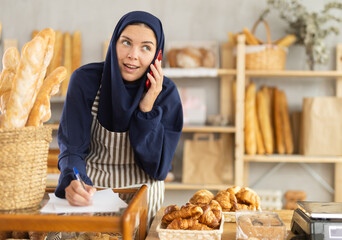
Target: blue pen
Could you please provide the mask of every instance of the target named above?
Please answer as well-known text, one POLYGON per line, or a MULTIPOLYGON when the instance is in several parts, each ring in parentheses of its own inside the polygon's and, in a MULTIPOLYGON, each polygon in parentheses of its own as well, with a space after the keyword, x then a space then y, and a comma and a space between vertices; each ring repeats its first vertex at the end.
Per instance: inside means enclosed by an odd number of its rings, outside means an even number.
POLYGON ((83 182, 77 169, 74 167, 73 170, 76 178, 81 184, 84 189, 85 190, 86 190, 85 186, 83 182))

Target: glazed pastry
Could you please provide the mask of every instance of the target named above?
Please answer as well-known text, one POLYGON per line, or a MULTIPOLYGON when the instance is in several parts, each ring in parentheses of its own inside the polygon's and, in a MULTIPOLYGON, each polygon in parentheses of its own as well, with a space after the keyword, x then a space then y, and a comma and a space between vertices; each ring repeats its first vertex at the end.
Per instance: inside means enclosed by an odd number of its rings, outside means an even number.
POLYGON ((211 228, 208 228, 206 225, 202 224, 199 223, 198 220, 193 219, 189 219, 175 218, 167 227, 167 229, 173 229, 177 230, 181 229, 184 230, 188 229, 197 230, 211 230, 211 228))
POLYGON ((172 212, 180 210, 180 208, 176 205, 170 205, 166 207, 164 211, 164 215, 168 214, 172 212))
POLYGON ((11 47, 6 50, 3 56, 2 62, 3 64, 3 69, 0 76, 0 111, 2 114, 6 112, 7 103, 9 99, 12 88, 13 81, 15 76, 20 59, 20 55, 18 50, 14 47, 11 47))
POLYGON ((202 207, 203 211, 203 213, 198 220, 199 222, 204 224, 212 228, 217 228, 220 224, 219 218, 218 220, 215 215, 211 209, 210 205, 205 205, 207 206, 202 207))
POLYGON ((250 206, 254 206, 256 210, 260 208, 260 197, 257 195, 258 194, 251 189, 246 187, 247 188, 242 188, 236 195, 236 197, 238 201, 238 203, 242 203, 246 204, 250 206))
POLYGON ((67 72, 64 66, 60 66, 51 73, 44 81, 43 85, 40 90, 36 100, 30 113, 26 126, 42 126, 44 122, 48 121, 51 116, 50 101, 51 96, 55 95, 58 92, 61 82, 65 79, 67 72))

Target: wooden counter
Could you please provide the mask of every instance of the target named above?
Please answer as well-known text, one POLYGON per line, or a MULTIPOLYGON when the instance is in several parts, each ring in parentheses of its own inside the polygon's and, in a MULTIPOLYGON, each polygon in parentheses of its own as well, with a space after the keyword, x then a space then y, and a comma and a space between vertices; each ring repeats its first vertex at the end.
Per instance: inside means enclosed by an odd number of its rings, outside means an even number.
MULTIPOLYGON (((106 232, 121 233, 124 240, 132 240, 133 238, 135 228, 139 223, 136 239, 142 240, 145 239, 146 233, 147 207, 147 186, 143 185, 138 189, 113 189, 114 192, 121 194, 131 200, 125 210, 117 213, 103 213, 66 214, 62 215, 58 214, 44 214, 40 212, 40 207, 33 209, 27 209, 4 211, 0 211, 0 231, 43 231, 48 232, 53 231, 60 232, 83 232, 87 231, 92 232, 106 232)), ((47 202, 48 198, 44 198, 40 206, 42 206, 47 202)))
MULTIPOLYGON (((286 226, 286 227, 288 234, 287 239, 290 239, 293 235, 290 230, 291 221, 293 213, 293 210, 277 210, 273 212, 279 213, 278 214, 286 226)), ((159 240, 158 234, 156 231, 157 226, 159 223, 163 215, 164 208, 162 208, 157 214, 152 224, 146 240, 159 240)), ((224 223, 224 231, 222 235, 222 240, 235 240, 236 238, 236 223, 224 223)))

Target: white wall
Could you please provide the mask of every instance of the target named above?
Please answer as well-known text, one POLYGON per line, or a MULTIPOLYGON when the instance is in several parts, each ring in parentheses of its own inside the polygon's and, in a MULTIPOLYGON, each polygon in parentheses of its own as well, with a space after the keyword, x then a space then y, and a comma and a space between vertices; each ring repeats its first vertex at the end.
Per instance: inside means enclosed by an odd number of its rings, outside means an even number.
MULTIPOLYGON (((31 37, 31 32, 35 29, 42 29, 46 27, 72 32, 79 29, 82 33, 83 43, 82 64, 102 60, 102 44, 104 40, 110 37, 119 18, 128 11, 137 10, 143 10, 148 11, 160 18, 163 24, 167 41, 180 40, 216 40, 220 42, 227 41, 227 31, 238 32, 245 26, 250 28, 266 6, 266 0, 138 0, 0 0, 0 20, 2 24, 2 39, 14 38, 18 39, 20 49, 31 37)), ((283 191, 290 189, 302 189, 308 192, 308 200, 315 200, 328 201, 333 199, 331 195, 316 182, 297 164, 287 164, 274 174, 260 183, 257 188, 279 189, 283 191)), ((304 81, 300 79, 291 79, 279 81, 279 79, 259 79, 256 84, 276 85, 280 88, 285 90, 288 97, 291 110, 301 110, 302 97, 306 96, 329 95, 334 94, 334 81, 323 81, 319 79, 314 81, 304 81)), ((287 69, 306 69, 305 56, 303 47, 294 46, 289 49, 287 64, 287 69)), ((205 87, 210 86, 208 106, 212 114, 218 111, 218 97, 219 88, 218 81, 214 81, 213 85, 209 84, 204 81, 189 80, 186 85, 199 84, 205 87)), ((285 35, 287 25, 279 17, 278 12, 272 12, 267 19, 271 29, 272 39, 277 39, 285 35)), ((330 59, 328 65, 316 67, 320 70, 331 70, 335 68, 335 48, 342 35, 328 37, 326 42, 330 51, 330 59)), ((330 164, 309 164, 312 168, 324 178, 329 184, 333 184, 334 167, 330 164)), ((250 185, 270 169, 274 164, 255 164, 250 165, 250 185)), ((320 10, 326 1, 318 0, 303 0, 304 4, 311 10, 320 10)), ((265 39, 265 34, 263 30, 263 26, 259 26, 257 33, 259 37, 265 39)), ((176 80, 176 84, 182 84, 182 80, 176 80)), ((0 53, 2 57, 2 47, 0 42, 0 53)))

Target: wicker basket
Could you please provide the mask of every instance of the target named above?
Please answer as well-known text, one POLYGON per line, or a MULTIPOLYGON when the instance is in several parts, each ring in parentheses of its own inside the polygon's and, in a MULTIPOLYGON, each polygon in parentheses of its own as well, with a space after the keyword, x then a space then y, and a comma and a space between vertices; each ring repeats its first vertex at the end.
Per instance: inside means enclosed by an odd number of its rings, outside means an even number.
MULTIPOLYGON (((286 60, 287 48, 277 46, 272 44, 270 30, 269 26, 266 21, 262 20, 266 29, 267 39, 267 43, 259 45, 250 45, 246 46, 246 69, 251 70, 284 70, 285 68, 286 60)), ((256 29, 256 28, 261 21, 260 20, 255 23, 253 27, 252 31, 253 35, 256 29)))
POLYGON ((222 216, 222 218, 219 229, 211 230, 178 230, 166 229, 162 228, 161 223, 162 225, 161 221, 158 225, 156 230, 158 234, 160 240, 171 240, 175 239, 182 240, 221 240, 221 237, 223 232, 224 216, 222 216))
POLYGON ((0 129, 0 210, 10 210, 37 207, 43 198, 46 186, 47 172, 47 161, 49 145, 52 139, 52 128, 43 126, 41 127, 26 127, 18 129, 0 129))

